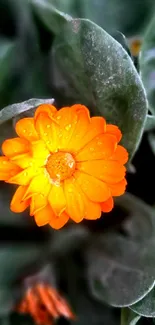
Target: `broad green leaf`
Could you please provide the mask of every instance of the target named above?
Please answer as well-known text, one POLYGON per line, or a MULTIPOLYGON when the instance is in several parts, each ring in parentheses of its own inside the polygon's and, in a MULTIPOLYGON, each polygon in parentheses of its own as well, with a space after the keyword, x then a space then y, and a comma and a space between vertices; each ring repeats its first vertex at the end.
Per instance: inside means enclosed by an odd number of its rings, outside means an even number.
POLYGON ((132 156, 136 149, 140 141, 143 132, 147 110, 147 103, 143 86, 138 74, 131 59, 121 45, 101 28, 88 20, 82 19, 74 19, 66 24, 64 28, 55 40, 53 51, 53 55, 55 63, 65 78, 68 84, 73 102, 79 102, 87 105, 91 110, 93 115, 101 115, 105 117, 108 122, 118 125, 122 131, 123 135, 123 144, 132 156))
POLYGON ((93 296, 101 302, 105 302, 116 307, 127 307, 141 300, 150 292, 154 285, 155 275, 155 227, 154 210, 137 199, 137 207, 136 204, 136 197, 133 201, 131 196, 129 200, 124 201, 122 205, 118 204, 118 206, 122 207, 122 213, 127 213, 127 217, 133 218, 133 222, 127 226, 128 231, 125 236, 115 233, 95 235, 88 243, 86 253, 85 255, 87 263, 87 277, 90 290, 93 296), (138 220, 134 222, 134 218, 138 220))
POLYGON ((130 305, 131 310, 132 310, 136 313, 142 316, 149 317, 155 317, 155 288, 153 288, 141 301, 131 306, 130 305))
POLYGON ((122 308, 121 313, 121 324, 119 325, 136 325, 140 318, 140 316, 136 316, 138 315, 132 311, 128 308, 122 308))
POLYGON ((55 34, 59 33, 65 24, 73 18, 66 13, 61 11, 60 11, 54 6, 53 5, 51 0, 30 0, 34 9, 39 17, 49 30, 55 34))
POLYGON ((147 96, 149 103, 149 108, 154 115, 155 113, 155 18, 153 18, 148 28, 144 37, 141 50, 140 61, 140 67, 141 75, 145 89, 146 89, 147 96))
POLYGON ((0 111, 0 124, 2 124, 7 121, 17 116, 22 113, 29 111, 32 109, 34 109, 38 106, 42 104, 53 104, 54 100, 55 99, 38 99, 34 98, 23 102, 10 105, 4 108, 0 111))
MULTIPOLYGON (((52 5, 62 12, 70 15, 75 18, 77 17, 84 18, 88 19, 94 22, 106 30, 106 31, 111 32, 118 30, 122 32, 128 36, 139 35, 137 34, 142 33, 151 17, 154 5, 154 0, 144 0, 139 6, 139 0, 100 0, 96 1, 92 0, 45 0, 41 2, 48 7, 49 5, 49 12, 52 5)), ((43 12, 41 15, 43 19, 47 19, 43 17, 43 12)), ((57 21, 59 21, 60 17, 57 17, 57 21)), ((36 4, 40 2, 36 0, 36 4)), ((50 11, 47 15, 50 16, 50 11)), ((54 21, 55 24, 55 18, 54 21)))
POLYGON ((145 127, 145 131, 149 131, 155 129, 155 116, 151 115, 147 115, 147 117, 145 127))
POLYGON ((7 39, 1 38, 0 39, 0 88, 1 92, 4 86, 5 81, 9 78, 11 66, 12 66, 12 63, 15 56, 15 52, 16 46, 15 42, 12 41, 12 42, 7 39))

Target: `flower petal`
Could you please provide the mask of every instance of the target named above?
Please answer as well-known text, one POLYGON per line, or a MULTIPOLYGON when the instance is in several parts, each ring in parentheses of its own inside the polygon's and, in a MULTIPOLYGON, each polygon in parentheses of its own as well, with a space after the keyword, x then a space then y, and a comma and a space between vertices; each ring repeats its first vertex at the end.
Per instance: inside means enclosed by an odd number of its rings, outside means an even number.
POLYGON ((21 185, 25 186, 28 185, 32 178, 36 175, 40 173, 41 173, 42 169, 40 168, 36 168, 30 167, 22 171, 14 176, 10 178, 9 178, 7 182, 10 183, 14 184, 21 185))
POLYGON ((93 202, 87 198, 87 196, 83 193, 84 198, 85 212, 85 217, 83 218, 90 220, 95 220, 99 218, 100 218, 101 214, 101 207, 99 203, 93 202))
POLYGON ((114 184, 110 184, 108 185, 111 191, 111 195, 114 196, 119 196, 123 194, 124 194, 124 193, 126 189, 127 182, 125 178, 119 182, 114 184))
POLYGON ((83 198, 80 187, 78 185, 73 177, 70 178, 65 180, 64 183, 64 191, 66 199, 66 211, 72 220, 74 220, 76 223, 81 222, 85 215, 85 210, 83 198))
POLYGON ((113 160, 116 160, 120 162, 122 164, 126 164, 126 163, 128 160, 128 153, 126 149, 122 146, 118 145, 116 150, 115 151, 114 155, 110 158, 113 160))
POLYGON ((15 129, 18 136, 24 139, 26 139, 31 142, 39 139, 39 137, 34 125, 34 118, 30 117, 29 117, 19 120, 16 124, 15 129))
MULTIPOLYGON (((60 128, 58 135, 58 147, 61 151, 62 148, 63 150, 68 149, 68 143, 69 143, 75 128, 77 123, 78 118, 76 112, 74 108, 75 105, 71 107, 64 107, 58 111, 55 115, 55 117, 60 128)), ((78 104, 77 106, 79 106, 78 104)))
POLYGON ((38 114, 35 121, 35 125, 40 137, 45 143, 49 151, 53 152, 57 151, 58 147, 58 136, 60 129, 57 122, 53 121, 46 112, 42 112, 38 114))
POLYGON ((113 209, 114 205, 114 202, 112 197, 109 198, 109 199, 102 203, 101 204, 101 208, 102 212, 109 212, 113 209))
POLYGON ((35 161, 36 165, 39 166, 44 166, 48 157, 50 153, 45 144, 44 141, 40 140, 35 142, 34 142, 31 147, 32 156, 35 161))
POLYGON ((101 202, 107 200, 111 195, 110 191, 106 183, 105 183, 90 175, 77 171, 74 174, 74 176, 77 182, 80 186, 82 190, 91 201, 96 202, 101 202))
POLYGON ((83 142, 82 141, 82 140, 84 136, 87 132, 88 128, 90 124, 90 117, 88 109, 85 106, 81 105, 75 105, 71 107, 76 111, 77 119, 77 123, 72 134, 72 136, 69 143, 68 144, 68 150, 73 152, 78 151, 81 147, 83 142))
POLYGON ((33 179, 31 181, 25 194, 24 199, 28 199, 29 198, 35 194, 41 194, 45 196, 48 196, 49 192, 51 188, 51 186, 48 175, 46 174, 45 170, 40 168, 40 173, 37 174, 39 175, 34 175, 33 179))
POLYGON ((104 118, 102 117, 92 117, 89 124, 87 131, 85 134, 86 135, 82 138, 81 145, 80 149, 81 149, 96 137, 105 132, 106 128, 106 122, 104 118))
POLYGON ((19 213, 23 212, 30 204, 30 200, 27 200, 23 201, 23 197, 27 189, 27 186, 19 186, 16 191, 14 195, 10 204, 10 209, 12 212, 19 213))
POLYGON ((71 141, 74 145, 73 151, 79 152, 78 151, 80 150, 97 136, 104 133, 105 132, 106 124, 105 119, 101 117, 96 117, 88 118, 88 114, 87 116, 83 116, 83 120, 81 114, 79 117, 79 128, 80 129, 76 128, 71 140, 71 141))
POLYGON ((126 168, 118 162, 117 161, 105 160, 94 160, 90 161, 86 161, 77 163, 76 166, 78 170, 93 176, 105 182, 110 183, 116 183, 120 181, 124 178, 126 170, 126 168))
POLYGON ((42 113, 46 113, 52 120, 54 115, 57 111, 56 107, 50 104, 42 104, 39 106, 38 107, 35 112, 35 116, 34 119, 36 120, 39 114, 42 113))
POLYGON ((116 125, 108 124, 107 123, 106 130, 107 135, 108 134, 115 135, 117 139, 117 142, 121 142, 120 141, 122 137, 122 134, 120 130, 116 125))
POLYGON ((52 218, 54 217, 54 213, 50 206, 51 205, 46 205, 44 208, 36 212, 34 216, 36 224, 39 226, 43 226, 47 224, 48 224, 51 219, 52 218))
POLYGON ((39 194, 36 194, 31 197, 30 212, 30 216, 32 216, 38 212, 38 211, 42 209, 48 204, 47 198, 48 197, 43 195, 43 194, 37 193, 39 194))
POLYGON ((49 204, 50 204, 55 214, 59 216, 65 209, 66 207, 66 199, 64 193, 63 185, 61 184, 57 185, 53 184, 48 197, 49 204))
POLYGON ((3 142, 2 146, 2 150, 3 154, 10 158, 20 154, 27 153, 29 150, 29 142, 27 140, 19 138, 11 138, 13 139, 8 139, 3 142))
POLYGON ((6 181, 11 177, 12 177, 21 171, 21 169, 9 160, 7 157, 1 156, 0 159, 0 180, 6 181))
POLYGON ((55 216, 51 217, 50 220, 49 225, 53 228, 57 230, 61 228, 68 222, 69 218, 68 214, 64 212, 62 212, 62 213, 59 217, 55 216))
POLYGON ((84 147, 76 156, 76 161, 83 161, 101 159, 106 159, 110 158, 113 154, 115 149, 116 149, 116 138, 112 135, 104 134, 102 134, 96 137, 85 146, 84 147))
POLYGON ((36 213, 35 213, 34 217, 36 222, 38 226, 42 226, 47 224, 48 222, 50 226, 55 229, 59 229, 63 227, 67 222, 69 220, 69 216, 64 212, 58 217, 55 215, 50 205, 48 204, 47 206, 40 210, 36 213))
POLYGON ((23 169, 34 166, 35 164, 35 162, 30 153, 24 153, 26 154, 22 154, 11 158, 11 161, 23 169))

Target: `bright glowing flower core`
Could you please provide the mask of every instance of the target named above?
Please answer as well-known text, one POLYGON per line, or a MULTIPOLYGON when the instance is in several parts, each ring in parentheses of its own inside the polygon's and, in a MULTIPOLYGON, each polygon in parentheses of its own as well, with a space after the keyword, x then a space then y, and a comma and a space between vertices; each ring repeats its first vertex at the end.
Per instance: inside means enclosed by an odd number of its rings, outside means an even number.
POLYGON ((54 181, 62 181, 66 179, 71 177, 73 175, 75 168, 75 161, 73 157, 70 153, 62 152, 56 152, 49 156, 47 162, 46 167, 48 174, 49 172, 50 178, 54 181))

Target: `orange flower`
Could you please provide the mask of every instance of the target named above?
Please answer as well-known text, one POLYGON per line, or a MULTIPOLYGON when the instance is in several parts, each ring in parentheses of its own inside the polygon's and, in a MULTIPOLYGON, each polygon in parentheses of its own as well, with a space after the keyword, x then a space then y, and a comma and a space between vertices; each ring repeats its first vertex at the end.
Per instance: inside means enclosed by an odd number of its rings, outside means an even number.
POLYGON ((77 223, 84 219, 96 219, 100 217, 102 212, 108 212, 112 210, 113 206, 113 196, 119 196, 124 193, 126 185, 125 175, 126 169, 123 165, 128 161, 128 154, 125 148, 118 144, 122 136, 121 132, 117 126, 106 123, 105 119, 101 117, 90 117, 88 109, 84 106, 78 104, 71 107, 64 107, 58 111, 53 105, 42 105, 38 107, 33 118, 24 118, 18 121, 15 128, 18 137, 4 141, 2 148, 4 156, 0 157, 0 180, 10 183, 19 185, 12 199, 10 208, 14 212, 22 212, 30 205, 30 215, 34 217, 38 227, 49 223, 53 228, 58 229, 64 226, 70 218, 77 223))
POLYGON ((60 317, 64 317, 68 319, 74 319, 75 317, 65 299, 60 296, 57 291, 49 286, 44 284, 45 283, 39 283, 32 287, 28 288, 27 292, 26 292, 25 296, 19 304, 16 309, 19 313, 26 314, 30 314, 34 320, 36 324, 41 325, 48 325, 52 324, 50 319, 57 319, 60 317))

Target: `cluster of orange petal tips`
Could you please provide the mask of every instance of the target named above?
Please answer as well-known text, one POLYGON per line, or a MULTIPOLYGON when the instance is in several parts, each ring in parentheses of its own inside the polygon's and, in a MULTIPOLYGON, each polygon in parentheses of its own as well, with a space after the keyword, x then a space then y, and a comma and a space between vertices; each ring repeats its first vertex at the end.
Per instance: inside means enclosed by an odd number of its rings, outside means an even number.
POLYGON ((50 325, 52 324, 52 320, 56 320, 60 317, 64 317, 71 320, 75 319, 75 317, 65 299, 60 296, 57 291, 50 286, 46 285, 43 283, 39 283, 32 287, 29 287, 26 292, 25 296, 19 304, 16 309, 16 311, 22 314, 27 314, 31 315, 34 320, 35 324, 40 325, 50 325))
POLYGON ((6 140, 2 143, 2 151, 4 155, 0 157, 0 180, 10 183, 19 185, 11 201, 10 208, 13 212, 22 212, 30 205, 30 215, 34 217, 38 226, 42 226, 48 223, 52 228, 58 229, 62 227, 68 222, 69 218, 78 223, 84 219, 96 219, 100 218, 102 212, 108 212, 112 210, 113 206, 113 197, 122 195, 125 191, 126 185, 126 181, 125 177, 126 169, 124 165, 128 159, 128 154, 125 148, 118 144, 122 136, 121 132, 117 126, 106 123, 104 117, 90 117, 89 111, 85 106, 78 104, 68 107, 64 107, 58 110, 53 106, 45 104, 38 107, 35 112, 34 117, 30 117, 21 119, 16 123, 15 129, 18 137, 6 140))

